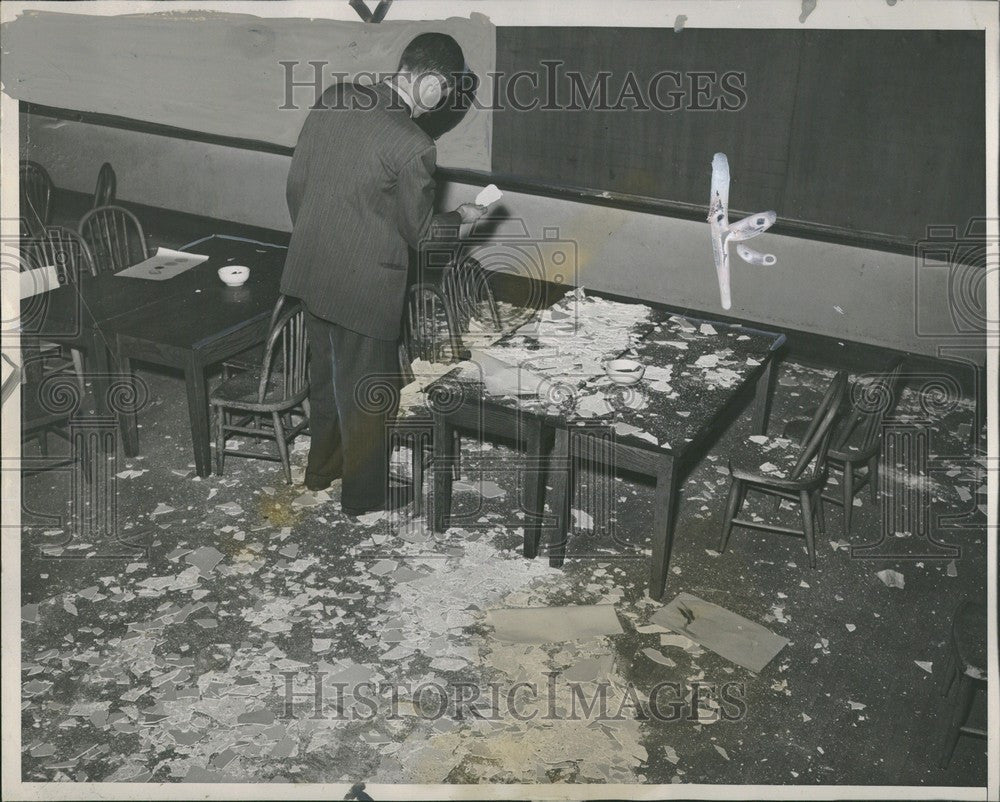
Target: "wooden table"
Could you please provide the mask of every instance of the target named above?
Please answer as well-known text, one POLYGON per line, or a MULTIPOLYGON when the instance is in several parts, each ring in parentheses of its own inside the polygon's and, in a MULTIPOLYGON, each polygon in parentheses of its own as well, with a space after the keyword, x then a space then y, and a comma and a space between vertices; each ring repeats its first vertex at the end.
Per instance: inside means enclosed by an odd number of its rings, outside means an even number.
POLYGON ((179 285, 166 282, 131 280, 104 273, 95 277, 86 272, 75 280, 46 293, 23 299, 21 303, 21 334, 84 351, 86 376, 92 382, 97 410, 106 414, 114 401, 108 397, 111 383, 116 376, 111 371, 108 355, 114 346, 113 338, 106 333, 110 321, 121 315, 139 312, 180 291, 179 285))
MULTIPOLYGON (((200 477, 211 473, 211 439, 206 368, 266 340, 268 321, 277 298, 286 248, 227 236, 213 236, 184 246, 186 250, 209 256, 209 260, 163 283, 118 277, 121 284, 174 285, 168 295, 140 309, 114 317, 105 324, 104 332, 114 339, 114 350, 119 370, 131 375, 133 360, 180 368, 184 372, 196 469, 200 477), (238 288, 226 287, 217 276, 217 269, 227 264, 250 266, 251 272, 247 283, 238 288)), ((133 457, 139 451, 136 415, 125 413, 121 417, 125 453, 133 457)))
MULTIPOLYGON (((435 531, 443 531, 449 526, 454 459, 452 431, 457 427, 493 433, 517 434, 529 447, 523 467, 525 513, 524 556, 537 556, 542 530, 550 531, 549 554, 551 565, 563 564, 571 495, 570 480, 571 434, 589 438, 587 425, 599 422, 614 432, 610 452, 610 466, 653 476, 656 482, 649 592, 655 599, 664 595, 679 483, 697 453, 703 453, 721 431, 721 423, 755 393, 754 433, 766 432, 775 356, 785 337, 729 324, 687 318, 680 324, 667 312, 651 310, 647 321, 636 326, 631 335, 636 359, 646 365, 672 366, 671 394, 649 389, 646 378, 623 393, 612 389, 606 378, 582 378, 568 388, 576 397, 564 404, 543 404, 535 400, 489 396, 481 385, 454 371, 429 388, 451 400, 433 405, 435 423, 434 506, 432 518, 435 531), (577 414, 580 399, 595 392, 609 399, 607 415, 586 419, 577 414), (700 365, 725 352, 724 373, 700 365), (552 487, 548 496, 555 518, 544 519, 545 485, 552 487), (656 441, 630 433, 634 426, 656 441)), ((510 334, 491 353, 500 356, 510 334)))

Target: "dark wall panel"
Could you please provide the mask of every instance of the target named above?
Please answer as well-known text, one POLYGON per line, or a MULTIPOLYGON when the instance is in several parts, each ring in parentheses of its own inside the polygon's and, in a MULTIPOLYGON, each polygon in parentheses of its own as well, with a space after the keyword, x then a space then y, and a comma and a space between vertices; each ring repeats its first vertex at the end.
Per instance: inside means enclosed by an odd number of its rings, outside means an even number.
POLYGON ((985 213, 984 42, 982 32, 736 30, 502 27, 497 30, 498 99, 502 108, 494 113, 493 171, 557 185, 584 187, 684 203, 707 204, 713 152, 726 152, 732 169, 731 205, 738 210, 777 209, 780 218, 910 240, 920 240, 928 223, 957 223, 985 213), (572 99, 570 72, 577 72, 585 88, 599 86, 600 71, 609 73, 605 106, 615 106, 631 73, 649 110, 625 98, 618 109, 601 109, 575 95, 583 109, 564 108, 572 99), (650 81, 660 72, 680 73, 682 79, 661 78, 659 96, 663 104, 679 103, 677 111, 654 109, 650 81), (537 74, 537 88, 525 77, 516 78, 516 100, 529 110, 514 109, 504 97, 519 70, 537 74), (722 110, 723 104, 740 104, 737 110, 722 110), (696 82, 709 89, 697 96, 696 82))

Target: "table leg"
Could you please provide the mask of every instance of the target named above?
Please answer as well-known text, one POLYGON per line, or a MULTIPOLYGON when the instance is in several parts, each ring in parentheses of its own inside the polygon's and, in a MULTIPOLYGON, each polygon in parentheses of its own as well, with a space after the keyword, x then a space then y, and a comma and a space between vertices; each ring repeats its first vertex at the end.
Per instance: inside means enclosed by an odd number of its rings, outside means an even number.
POLYGON ((208 394, 204 366, 196 354, 192 354, 188 359, 185 369, 185 379, 187 391, 190 423, 196 470, 198 475, 204 477, 211 474, 211 429, 208 406, 208 394))
POLYGON ((757 380, 755 409, 753 420, 753 434, 765 435, 767 430, 770 406, 773 390, 775 371, 775 361, 774 357, 769 357, 764 371, 757 380))
POLYGON ((552 488, 548 495, 549 505, 556 519, 548 544, 549 562, 551 567, 561 567, 564 562, 568 536, 570 513, 570 500, 572 496, 569 445, 569 429, 561 426, 555 431, 554 444, 550 453, 549 466, 549 481, 552 488))
POLYGON ((434 485, 432 515, 432 527, 434 532, 443 532, 449 527, 452 495, 454 452, 454 429, 445 415, 435 415, 432 472, 434 485))
POLYGON ((978 448, 985 423, 988 404, 988 386, 989 382, 986 370, 986 364, 975 366, 975 405, 973 415, 972 427, 969 440, 970 445, 978 448))
POLYGON ((553 440, 553 430, 535 419, 525 420, 526 445, 522 473, 520 478, 524 483, 524 505, 527 516, 523 530, 524 556, 533 559, 537 554, 544 519, 545 485, 549 479, 548 462, 553 440))
POLYGON ((677 464, 674 456, 662 455, 657 475, 654 502, 654 513, 652 537, 652 553, 650 571, 649 594, 651 598, 659 599, 664 595, 673 535, 673 527, 676 514, 678 482, 677 464))
MULTIPOLYGON (((133 405, 129 405, 120 410, 115 410, 118 418, 122 439, 123 450, 126 456, 135 458, 139 453, 139 446, 137 426, 137 411, 133 405)), ((116 371, 120 371, 125 379, 134 383, 135 378, 131 365, 131 361, 123 349, 122 343, 116 339, 115 352, 116 371)), ((137 392, 133 387, 132 398, 138 397, 137 392)), ((104 347, 99 343, 97 347, 104 347)))

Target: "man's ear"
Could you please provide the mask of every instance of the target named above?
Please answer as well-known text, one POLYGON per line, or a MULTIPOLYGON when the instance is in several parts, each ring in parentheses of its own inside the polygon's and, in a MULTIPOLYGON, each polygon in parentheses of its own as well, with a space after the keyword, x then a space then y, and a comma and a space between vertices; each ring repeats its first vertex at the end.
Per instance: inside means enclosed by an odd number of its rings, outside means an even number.
POLYGON ((417 77, 412 84, 412 96, 421 113, 428 112, 437 107, 444 96, 445 90, 445 84, 441 77, 433 73, 426 73, 417 77))

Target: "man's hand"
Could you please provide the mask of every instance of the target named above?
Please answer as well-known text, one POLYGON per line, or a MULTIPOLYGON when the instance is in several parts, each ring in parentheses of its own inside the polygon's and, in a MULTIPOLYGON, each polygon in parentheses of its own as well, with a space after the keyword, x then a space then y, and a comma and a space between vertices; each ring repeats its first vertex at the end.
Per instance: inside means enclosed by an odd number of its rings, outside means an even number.
POLYGON ((456 210, 459 214, 463 224, 473 223, 481 217, 487 212, 487 207, 471 203, 463 203, 456 210))

